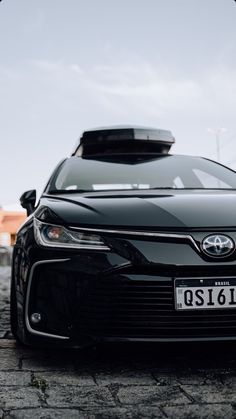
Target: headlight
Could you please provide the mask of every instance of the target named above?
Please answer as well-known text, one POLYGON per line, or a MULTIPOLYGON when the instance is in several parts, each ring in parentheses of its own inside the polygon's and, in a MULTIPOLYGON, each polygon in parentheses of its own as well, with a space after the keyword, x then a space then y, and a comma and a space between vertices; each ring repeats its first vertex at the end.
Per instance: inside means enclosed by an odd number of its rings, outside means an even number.
POLYGON ((70 248, 77 249, 100 250, 111 250, 98 235, 74 231, 61 226, 44 223, 34 218, 34 232, 36 241, 39 245, 47 247, 70 248))

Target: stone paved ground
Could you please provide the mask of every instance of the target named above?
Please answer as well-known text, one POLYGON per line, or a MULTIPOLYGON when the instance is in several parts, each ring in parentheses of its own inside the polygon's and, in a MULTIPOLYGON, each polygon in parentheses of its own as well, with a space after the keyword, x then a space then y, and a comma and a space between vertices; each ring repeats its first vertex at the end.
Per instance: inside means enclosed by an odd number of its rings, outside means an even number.
POLYGON ((236 344, 155 345, 109 346, 84 351, 74 350, 35 350, 22 348, 12 339, 9 328, 9 268, 0 268, 0 416, 5 419, 47 419, 66 418, 71 419, 146 418, 191 418, 236 418, 236 344))

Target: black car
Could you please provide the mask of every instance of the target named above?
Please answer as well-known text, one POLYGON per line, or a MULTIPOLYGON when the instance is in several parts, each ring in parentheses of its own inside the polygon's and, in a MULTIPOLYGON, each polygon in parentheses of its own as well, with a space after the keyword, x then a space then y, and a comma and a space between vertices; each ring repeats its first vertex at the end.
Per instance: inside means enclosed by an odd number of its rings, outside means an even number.
POLYGON ((206 158, 172 155, 168 152, 175 139, 169 131, 141 128, 115 127, 93 130, 84 132, 71 157, 63 160, 56 168, 36 206, 36 191, 28 191, 21 196, 22 206, 27 209, 29 217, 19 231, 13 253, 11 293, 11 322, 13 335, 21 342, 27 344, 62 342, 74 345, 83 345, 111 341, 180 341, 236 339, 236 172, 206 158))

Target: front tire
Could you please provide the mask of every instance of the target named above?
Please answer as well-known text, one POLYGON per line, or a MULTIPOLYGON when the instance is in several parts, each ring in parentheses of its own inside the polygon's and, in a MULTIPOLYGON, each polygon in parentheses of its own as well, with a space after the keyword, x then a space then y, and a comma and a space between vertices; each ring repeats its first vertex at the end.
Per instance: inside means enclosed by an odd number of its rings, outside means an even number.
POLYGON ((10 301, 10 319, 11 331, 15 339, 17 340, 19 339, 18 336, 17 331, 18 333, 18 321, 17 306, 16 293, 15 286, 13 278, 11 282, 10 301))
POLYGON ((17 300, 15 282, 13 276, 12 277, 11 283, 10 298, 10 321, 11 331, 13 336, 16 340, 16 341, 22 345, 25 345, 25 335, 26 331, 24 326, 20 326, 19 321, 19 317, 17 305, 17 300))

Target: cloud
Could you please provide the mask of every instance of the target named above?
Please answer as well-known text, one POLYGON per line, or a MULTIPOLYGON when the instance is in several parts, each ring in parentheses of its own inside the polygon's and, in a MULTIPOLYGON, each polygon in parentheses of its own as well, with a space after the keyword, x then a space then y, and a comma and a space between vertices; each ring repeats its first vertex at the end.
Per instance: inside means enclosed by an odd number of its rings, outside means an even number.
POLYGON ((28 62, 17 72, 12 69, 0 67, 0 82, 3 89, 3 93, 0 104, 4 108, 8 101, 3 95, 13 95, 16 104, 18 100, 23 105, 32 106, 32 113, 36 107, 37 114, 53 107, 74 113, 79 112, 84 115, 92 110, 91 118, 106 115, 107 120, 126 121, 129 116, 131 121, 140 120, 177 121, 205 121, 206 127, 211 126, 213 120, 219 120, 220 125, 225 125, 224 120, 233 122, 235 118, 236 98, 236 74, 228 68, 212 68, 197 77, 184 78, 163 69, 141 61, 121 63, 110 65, 97 65, 87 68, 79 63, 65 63, 61 61, 35 60, 28 62))
POLYGON ((213 117, 217 114, 233 116, 236 103, 236 74, 228 69, 211 69, 196 79, 192 78, 183 78, 173 75, 144 62, 134 63, 121 63, 117 65, 97 66, 86 69, 80 64, 66 64, 60 62, 35 61, 31 63, 37 71, 41 72, 41 77, 49 77, 52 83, 60 83, 59 88, 70 93, 72 88, 74 95, 80 92, 91 97, 103 107, 111 111, 113 108, 122 112, 128 105, 130 109, 140 110, 146 114, 157 114, 164 118, 171 115, 189 117, 213 117))
MULTIPOLYGON (((235 133, 236 83, 236 74, 229 68, 212 68, 197 77, 182 78, 175 73, 139 60, 108 65, 96 65, 88 67, 78 62, 66 63, 62 61, 35 60, 25 62, 16 69, 12 67, 0 66, 0 85, 1 89, 0 106, 2 141, 4 141, 4 153, 1 157, 0 174, 3 180, 5 171, 13 173, 16 166, 21 174, 14 179, 14 186, 17 196, 25 189, 36 187, 41 190, 47 174, 56 162, 71 151, 74 142, 83 129, 96 126, 127 123, 156 126, 173 130, 177 140, 174 152, 206 155, 214 157, 215 147, 215 138, 206 131, 208 127, 215 128, 225 126, 228 130, 227 134, 221 136, 221 143, 235 133), (23 160, 18 156, 24 156, 23 160)), ((222 160, 236 165, 234 138, 227 147, 222 148, 222 160)), ((6 196, 13 195, 9 177, 9 186, 2 186, 6 196)))
POLYGON ((45 24, 45 15, 41 9, 36 9, 33 15, 26 17, 26 19, 24 22, 23 28, 24 32, 28 35, 32 35, 35 31, 41 31, 43 28, 45 24))

